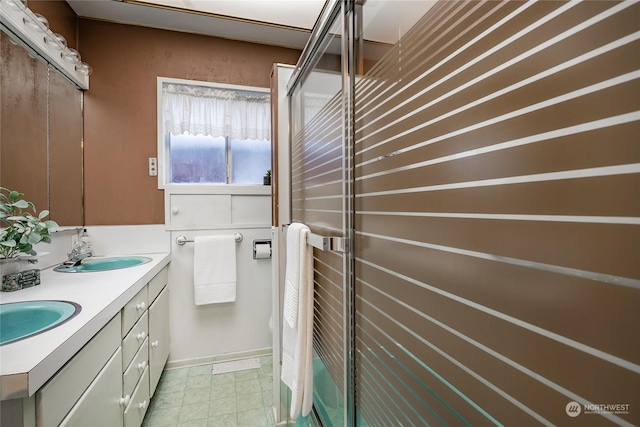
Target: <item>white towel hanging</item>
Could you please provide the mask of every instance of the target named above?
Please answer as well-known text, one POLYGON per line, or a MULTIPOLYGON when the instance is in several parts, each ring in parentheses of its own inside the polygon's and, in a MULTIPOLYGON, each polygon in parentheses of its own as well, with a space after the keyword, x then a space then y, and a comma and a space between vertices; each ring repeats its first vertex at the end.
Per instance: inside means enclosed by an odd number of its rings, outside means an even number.
POLYGON ((286 237, 286 253, 285 286, 283 316, 291 328, 296 328, 297 322, 299 298, 299 289, 302 273, 301 269, 303 260, 306 260, 307 245, 305 236, 309 234, 309 227, 300 223, 294 223, 289 226, 286 237))
POLYGON ((311 411, 313 387, 312 364, 313 316, 313 263, 312 248, 306 244, 309 233, 309 227, 299 223, 290 224, 287 234, 287 259, 285 295, 283 330, 283 354, 281 379, 292 391, 290 415, 294 420, 299 414, 306 415, 311 411))
POLYGON ((234 235, 224 235, 222 236, 199 236, 194 238, 194 299, 196 305, 231 302, 236 301, 236 247, 234 235))

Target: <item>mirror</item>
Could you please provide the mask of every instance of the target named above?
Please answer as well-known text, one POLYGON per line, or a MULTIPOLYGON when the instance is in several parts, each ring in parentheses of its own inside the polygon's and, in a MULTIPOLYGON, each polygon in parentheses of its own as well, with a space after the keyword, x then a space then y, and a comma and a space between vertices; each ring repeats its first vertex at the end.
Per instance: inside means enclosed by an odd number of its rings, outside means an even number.
POLYGON ((82 148, 83 134, 82 91, 57 72, 50 67, 49 80, 49 205, 52 219, 62 226, 83 226, 83 153, 82 148))
POLYGON ((83 136, 82 109, 82 91, 37 55, 19 44, 3 30, 0 35, 0 186, 23 192, 26 199, 34 203, 38 212, 45 209, 50 210, 50 218, 63 227, 79 227, 83 225, 82 182, 82 140, 83 136))

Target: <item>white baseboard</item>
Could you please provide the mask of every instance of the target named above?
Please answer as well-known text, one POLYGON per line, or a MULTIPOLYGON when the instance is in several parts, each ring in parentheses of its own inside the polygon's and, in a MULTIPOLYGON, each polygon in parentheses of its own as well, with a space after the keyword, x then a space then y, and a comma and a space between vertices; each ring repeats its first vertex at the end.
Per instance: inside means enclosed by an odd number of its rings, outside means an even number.
POLYGON ((174 369, 195 366, 209 364, 218 362, 242 359, 250 358, 254 357, 271 356, 273 352, 271 347, 259 349, 216 355, 198 358, 170 361, 166 364, 165 369, 174 369))

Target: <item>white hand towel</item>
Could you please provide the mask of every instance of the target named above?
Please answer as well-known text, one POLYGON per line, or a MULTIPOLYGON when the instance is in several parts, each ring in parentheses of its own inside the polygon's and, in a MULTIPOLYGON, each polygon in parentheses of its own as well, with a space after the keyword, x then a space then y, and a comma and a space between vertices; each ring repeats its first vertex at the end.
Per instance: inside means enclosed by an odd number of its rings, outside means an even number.
POLYGON ((301 259, 306 250, 306 238, 303 232, 309 233, 309 229, 306 225, 299 223, 291 223, 287 231, 286 242, 286 255, 285 286, 283 315, 291 328, 295 328, 297 323, 298 309, 300 273, 301 271, 301 259))
POLYGON ((292 390, 290 416, 294 419, 301 415, 306 415, 311 411, 313 386, 312 365, 313 315, 313 264, 312 249, 307 243, 309 228, 301 224, 291 224, 287 233, 287 275, 291 264, 296 267, 291 270, 291 277, 298 280, 290 280, 285 286, 285 300, 289 302, 289 309, 285 302, 284 311, 296 309, 295 326, 291 326, 287 316, 291 316, 291 312, 285 314, 285 321, 283 321, 283 354, 281 380, 292 390), (289 238, 292 233, 298 238, 292 238, 291 244, 289 238), (290 252, 291 245, 298 249, 290 252), (297 288, 293 287, 297 282, 297 288), (293 290, 294 296, 290 295, 293 290))
POLYGON ((194 238, 194 297, 196 305, 200 305, 216 303, 233 302, 236 298, 236 243, 233 235, 224 235, 222 236, 199 236, 194 238))

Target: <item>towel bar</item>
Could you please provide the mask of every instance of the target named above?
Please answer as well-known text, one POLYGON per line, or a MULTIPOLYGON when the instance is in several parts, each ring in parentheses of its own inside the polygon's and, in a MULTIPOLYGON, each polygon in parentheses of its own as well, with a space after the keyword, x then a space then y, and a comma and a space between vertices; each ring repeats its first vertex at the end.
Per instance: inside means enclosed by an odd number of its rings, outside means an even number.
POLYGON ((314 233, 310 233, 307 240, 307 243, 312 246, 323 251, 346 252, 348 251, 347 242, 349 240, 341 237, 334 237, 322 236, 314 233))
MULTIPOLYGON (((323 251, 331 251, 345 253, 343 252, 348 252, 348 238, 328 236, 324 236, 313 233, 310 232, 306 243, 312 246, 323 251)), ((291 224, 283 224, 282 226, 284 230, 284 228, 289 226, 291 224)))
MULTIPOLYGON (((187 239, 184 235, 180 235, 176 237, 176 243, 181 246, 185 244, 186 243, 190 243, 195 241, 187 239)), ((241 242, 243 239, 243 235, 240 233, 235 233, 234 236, 236 242, 241 242)))

